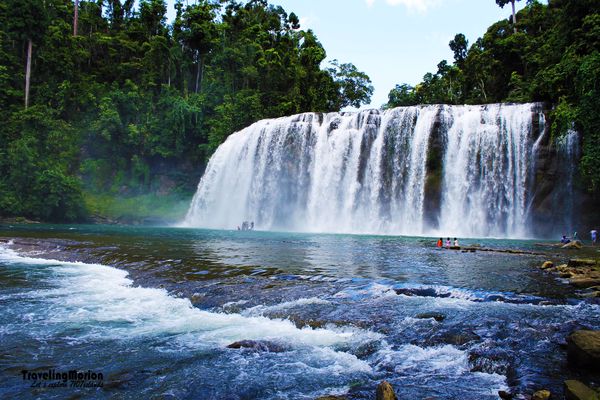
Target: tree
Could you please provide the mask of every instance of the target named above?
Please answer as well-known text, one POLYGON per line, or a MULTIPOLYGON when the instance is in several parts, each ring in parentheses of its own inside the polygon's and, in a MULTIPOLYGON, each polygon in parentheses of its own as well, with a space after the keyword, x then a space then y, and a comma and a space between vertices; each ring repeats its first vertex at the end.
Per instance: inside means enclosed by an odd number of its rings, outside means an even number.
POLYGON ((412 106, 417 104, 417 99, 415 89, 413 86, 406 84, 396 85, 388 94, 388 103, 383 108, 391 108, 403 106, 412 106))
POLYGON ((358 70, 352 63, 347 63, 339 64, 337 60, 334 60, 330 63, 333 67, 328 70, 334 78, 334 80, 339 88, 339 96, 340 94, 339 107, 343 108, 347 106, 358 108, 363 104, 368 104, 373 93, 374 89, 367 74, 358 70))
POLYGON ((47 14, 44 3, 34 0, 19 1, 17 0, 9 0, 7 21, 9 25, 8 30, 12 32, 16 37, 26 44, 26 54, 24 104, 26 109, 29 105, 29 101, 31 74, 33 50, 33 42, 39 43, 43 38, 47 22, 47 14))
POLYGON ((78 17, 79 9, 79 0, 75 0, 74 4, 74 8, 73 27, 73 36, 77 36, 78 30, 78 23, 79 15, 78 17))
POLYGON ((467 55, 468 42, 464 34, 460 33, 455 35, 454 39, 449 42, 449 48, 453 51, 455 63, 460 66, 462 65, 467 55))
POLYGON ((201 78, 204 67, 205 59, 206 55, 210 52, 215 43, 216 33, 216 27, 212 20, 215 18, 215 5, 204 0, 196 4, 187 7, 183 16, 184 22, 183 22, 185 31, 184 36, 187 46, 192 50, 197 67, 195 81, 194 92, 198 94, 201 84, 201 78))
POLYGON ((511 3, 512 9, 512 16, 513 28, 515 33, 517 32, 516 21, 515 1, 521 1, 519 0, 496 0, 496 4, 503 8, 506 4, 511 3))

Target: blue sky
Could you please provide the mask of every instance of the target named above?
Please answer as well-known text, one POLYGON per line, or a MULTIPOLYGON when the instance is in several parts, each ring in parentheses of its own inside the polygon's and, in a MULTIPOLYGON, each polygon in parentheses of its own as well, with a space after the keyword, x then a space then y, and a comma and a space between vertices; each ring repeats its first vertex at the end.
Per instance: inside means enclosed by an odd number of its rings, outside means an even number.
MULTIPOLYGON (((337 59, 341 62, 350 62, 369 75, 375 88, 370 107, 378 107, 387 101, 387 93, 398 83, 418 84, 425 73, 436 71, 438 62, 446 58, 450 63, 454 57, 447 44, 457 33, 463 33, 471 43, 484 34, 487 27, 498 20, 509 17, 511 13, 510 5, 500 9, 493 0, 269 0, 271 4, 281 5, 289 13, 293 11, 300 17, 302 29, 312 28, 327 52, 328 60, 337 59)), ((173 0, 169 0, 169 14, 173 14, 173 0)), ((524 0, 517 3, 517 10, 526 5, 524 0)))

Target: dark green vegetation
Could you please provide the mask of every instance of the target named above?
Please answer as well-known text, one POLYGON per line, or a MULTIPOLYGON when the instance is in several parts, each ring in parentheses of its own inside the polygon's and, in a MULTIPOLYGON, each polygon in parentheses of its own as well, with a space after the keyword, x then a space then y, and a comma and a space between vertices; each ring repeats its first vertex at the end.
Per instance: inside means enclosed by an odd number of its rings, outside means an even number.
MULTIPOLYGON (((552 138, 557 139, 573 127, 583 135, 579 186, 600 197, 600 2, 596 0, 549 0, 547 5, 529 0, 526 7, 517 14, 515 26, 511 17, 493 24, 482 37, 469 47, 464 35, 458 33, 449 44, 454 54, 454 63, 450 64, 444 60, 438 64, 436 73, 427 73, 423 78, 423 82, 414 87, 405 84, 396 86, 389 94, 388 108, 407 105, 445 103, 454 104, 476 104, 502 102, 547 102, 552 110, 550 114, 552 138)), ((509 4, 510 0, 496 0, 499 5, 509 4)))
POLYGON ((176 18, 170 25, 166 20, 166 1, 160 0, 121 0, 2 0, 0 6, 0 216, 19 216, 50 221, 80 221, 95 213, 116 217, 126 214, 135 217, 154 210, 180 208, 179 199, 190 199, 205 161, 228 135, 260 119, 310 111, 333 111, 349 105, 358 106, 369 101, 373 89, 369 78, 352 64, 335 61, 322 68, 326 53, 313 32, 301 30, 297 16, 259 0, 245 2, 206 0, 176 2, 176 18))

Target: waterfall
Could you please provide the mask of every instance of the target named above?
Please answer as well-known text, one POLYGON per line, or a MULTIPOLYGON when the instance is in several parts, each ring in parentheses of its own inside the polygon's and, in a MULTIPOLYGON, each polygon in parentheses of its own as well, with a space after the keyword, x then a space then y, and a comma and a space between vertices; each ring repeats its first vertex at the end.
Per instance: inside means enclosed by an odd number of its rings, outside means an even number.
POLYGON ((562 136, 556 140, 556 149, 558 165, 558 176, 561 184, 557 185, 557 189, 554 194, 554 201, 555 217, 560 219, 559 223, 562 233, 570 237, 575 231, 574 220, 574 181, 576 170, 577 162, 580 156, 579 133, 573 129, 569 129, 564 136, 562 136))
POLYGON ((184 226, 224 229, 234 229, 244 221, 255 221, 256 229, 387 234, 460 236, 528 236, 528 218, 536 147, 534 143, 543 130, 533 121, 544 121, 540 104, 517 105, 454 106, 440 105, 401 107, 385 111, 369 110, 356 113, 308 113, 258 122, 230 136, 217 150, 209 162, 184 222, 184 226))

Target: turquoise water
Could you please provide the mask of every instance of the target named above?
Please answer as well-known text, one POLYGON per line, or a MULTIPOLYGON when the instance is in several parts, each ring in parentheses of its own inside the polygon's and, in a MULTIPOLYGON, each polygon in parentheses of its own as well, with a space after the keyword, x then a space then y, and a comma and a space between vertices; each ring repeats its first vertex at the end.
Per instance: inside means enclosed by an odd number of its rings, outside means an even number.
MULTIPOLYGON (((600 327, 600 305, 578 299, 570 286, 535 268, 549 256, 482 252, 468 253, 434 248, 435 238, 222 231, 169 228, 43 225, 39 226, 0 226, 0 237, 14 239, 10 245, 0 243, 0 398, 37 398, 93 397, 100 398, 313 399, 324 394, 344 394, 351 399, 373 398, 375 385, 384 378, 393 384, 400 399, 496 399, 498 389, 527 395, 542 387, 561 393, 563 379, 578 376, 565 365, 564 338, 571 330, 582 327, 600 327), (21 370, 42 371, 50 369, 102 371, 103 388, 34 388, 21 377, 21 370), (249 348, 227 348, 233 342, 245 340, 249 348), (423 313, 443 314, 437 320, 423 313), (53 260, 37 258, 41 252, 53 260)), ((461 239, 461 244, 540 252, 534 241, 461 239)))

